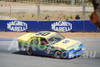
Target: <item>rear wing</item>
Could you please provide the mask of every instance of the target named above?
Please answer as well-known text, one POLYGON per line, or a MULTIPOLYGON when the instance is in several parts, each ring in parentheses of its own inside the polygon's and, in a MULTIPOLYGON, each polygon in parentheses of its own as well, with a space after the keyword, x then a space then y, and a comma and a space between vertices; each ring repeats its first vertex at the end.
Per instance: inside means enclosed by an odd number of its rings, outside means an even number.
POLYGON ((28 33, 22 36, 17 39, 18 41, 19 42, 24 43, 28 43, 28 42, 34 35, 34 33, 28 33))

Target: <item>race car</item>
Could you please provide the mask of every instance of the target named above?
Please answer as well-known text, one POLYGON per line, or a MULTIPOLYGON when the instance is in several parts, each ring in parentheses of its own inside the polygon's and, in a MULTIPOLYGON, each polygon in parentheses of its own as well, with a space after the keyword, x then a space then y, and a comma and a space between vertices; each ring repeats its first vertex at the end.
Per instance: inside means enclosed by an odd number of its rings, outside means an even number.
POLYGON ((55 32, 45 31, 39 31, 41 32, 33 33, 28 33, 18 38, 18 42, 19 50, 22 51, 27 51, 25 52, 29 55, 36 54, 40 55, 51 56, 57 58, 73 58, 79 55, 83 52, 82 48, 83 46, 81 42, 79 41, 74 40, 66 38, 63 36, 55 32))

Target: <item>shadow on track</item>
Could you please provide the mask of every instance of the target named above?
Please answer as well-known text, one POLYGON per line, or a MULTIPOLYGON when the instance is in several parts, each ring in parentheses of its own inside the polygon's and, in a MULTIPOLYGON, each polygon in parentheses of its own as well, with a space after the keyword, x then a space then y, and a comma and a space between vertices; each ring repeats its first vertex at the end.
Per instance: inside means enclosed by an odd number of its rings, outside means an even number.
MULTIPOLYGON (((12 54, 16 54, 29 56, 33 56, 38 57, 47 58, 58 59, 51 56, 38 55, 38 54, 29 55, 24 51, 15 51, 17 52, 13 52, 12 54)), ((69 60, 77 58, 81 57, 79 56, 81 55, 74 57, 75 58, 65 59, 61 59, 64 60, 69 60)))

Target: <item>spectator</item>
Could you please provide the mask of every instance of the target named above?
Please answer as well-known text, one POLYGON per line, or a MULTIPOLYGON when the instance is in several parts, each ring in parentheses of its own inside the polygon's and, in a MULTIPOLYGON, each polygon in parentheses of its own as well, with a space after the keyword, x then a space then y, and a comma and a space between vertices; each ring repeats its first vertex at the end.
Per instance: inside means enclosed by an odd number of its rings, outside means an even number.
POLYGON ((78 15, 76 15, 75 20, 80 20, 80 16, 78 15))

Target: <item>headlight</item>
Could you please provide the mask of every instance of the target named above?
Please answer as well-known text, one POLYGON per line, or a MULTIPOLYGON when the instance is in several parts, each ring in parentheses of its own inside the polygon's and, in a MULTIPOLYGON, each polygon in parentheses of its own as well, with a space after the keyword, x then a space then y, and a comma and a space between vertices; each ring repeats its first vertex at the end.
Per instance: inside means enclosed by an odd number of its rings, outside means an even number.
POLYGON ((76 47, 76 48, 73 49, 76 50, 80 47, 76 47))
POLYGON ((73 56, 73 52, 72 52, 68 54, 70 55, 68 56, 73 56))
POLYGON ((74 47, 78 44, 81 44, 81 42, 77 41, 79 42, 77 42, 74 44, 66 48, 67 49, 73 47, 74 47))

